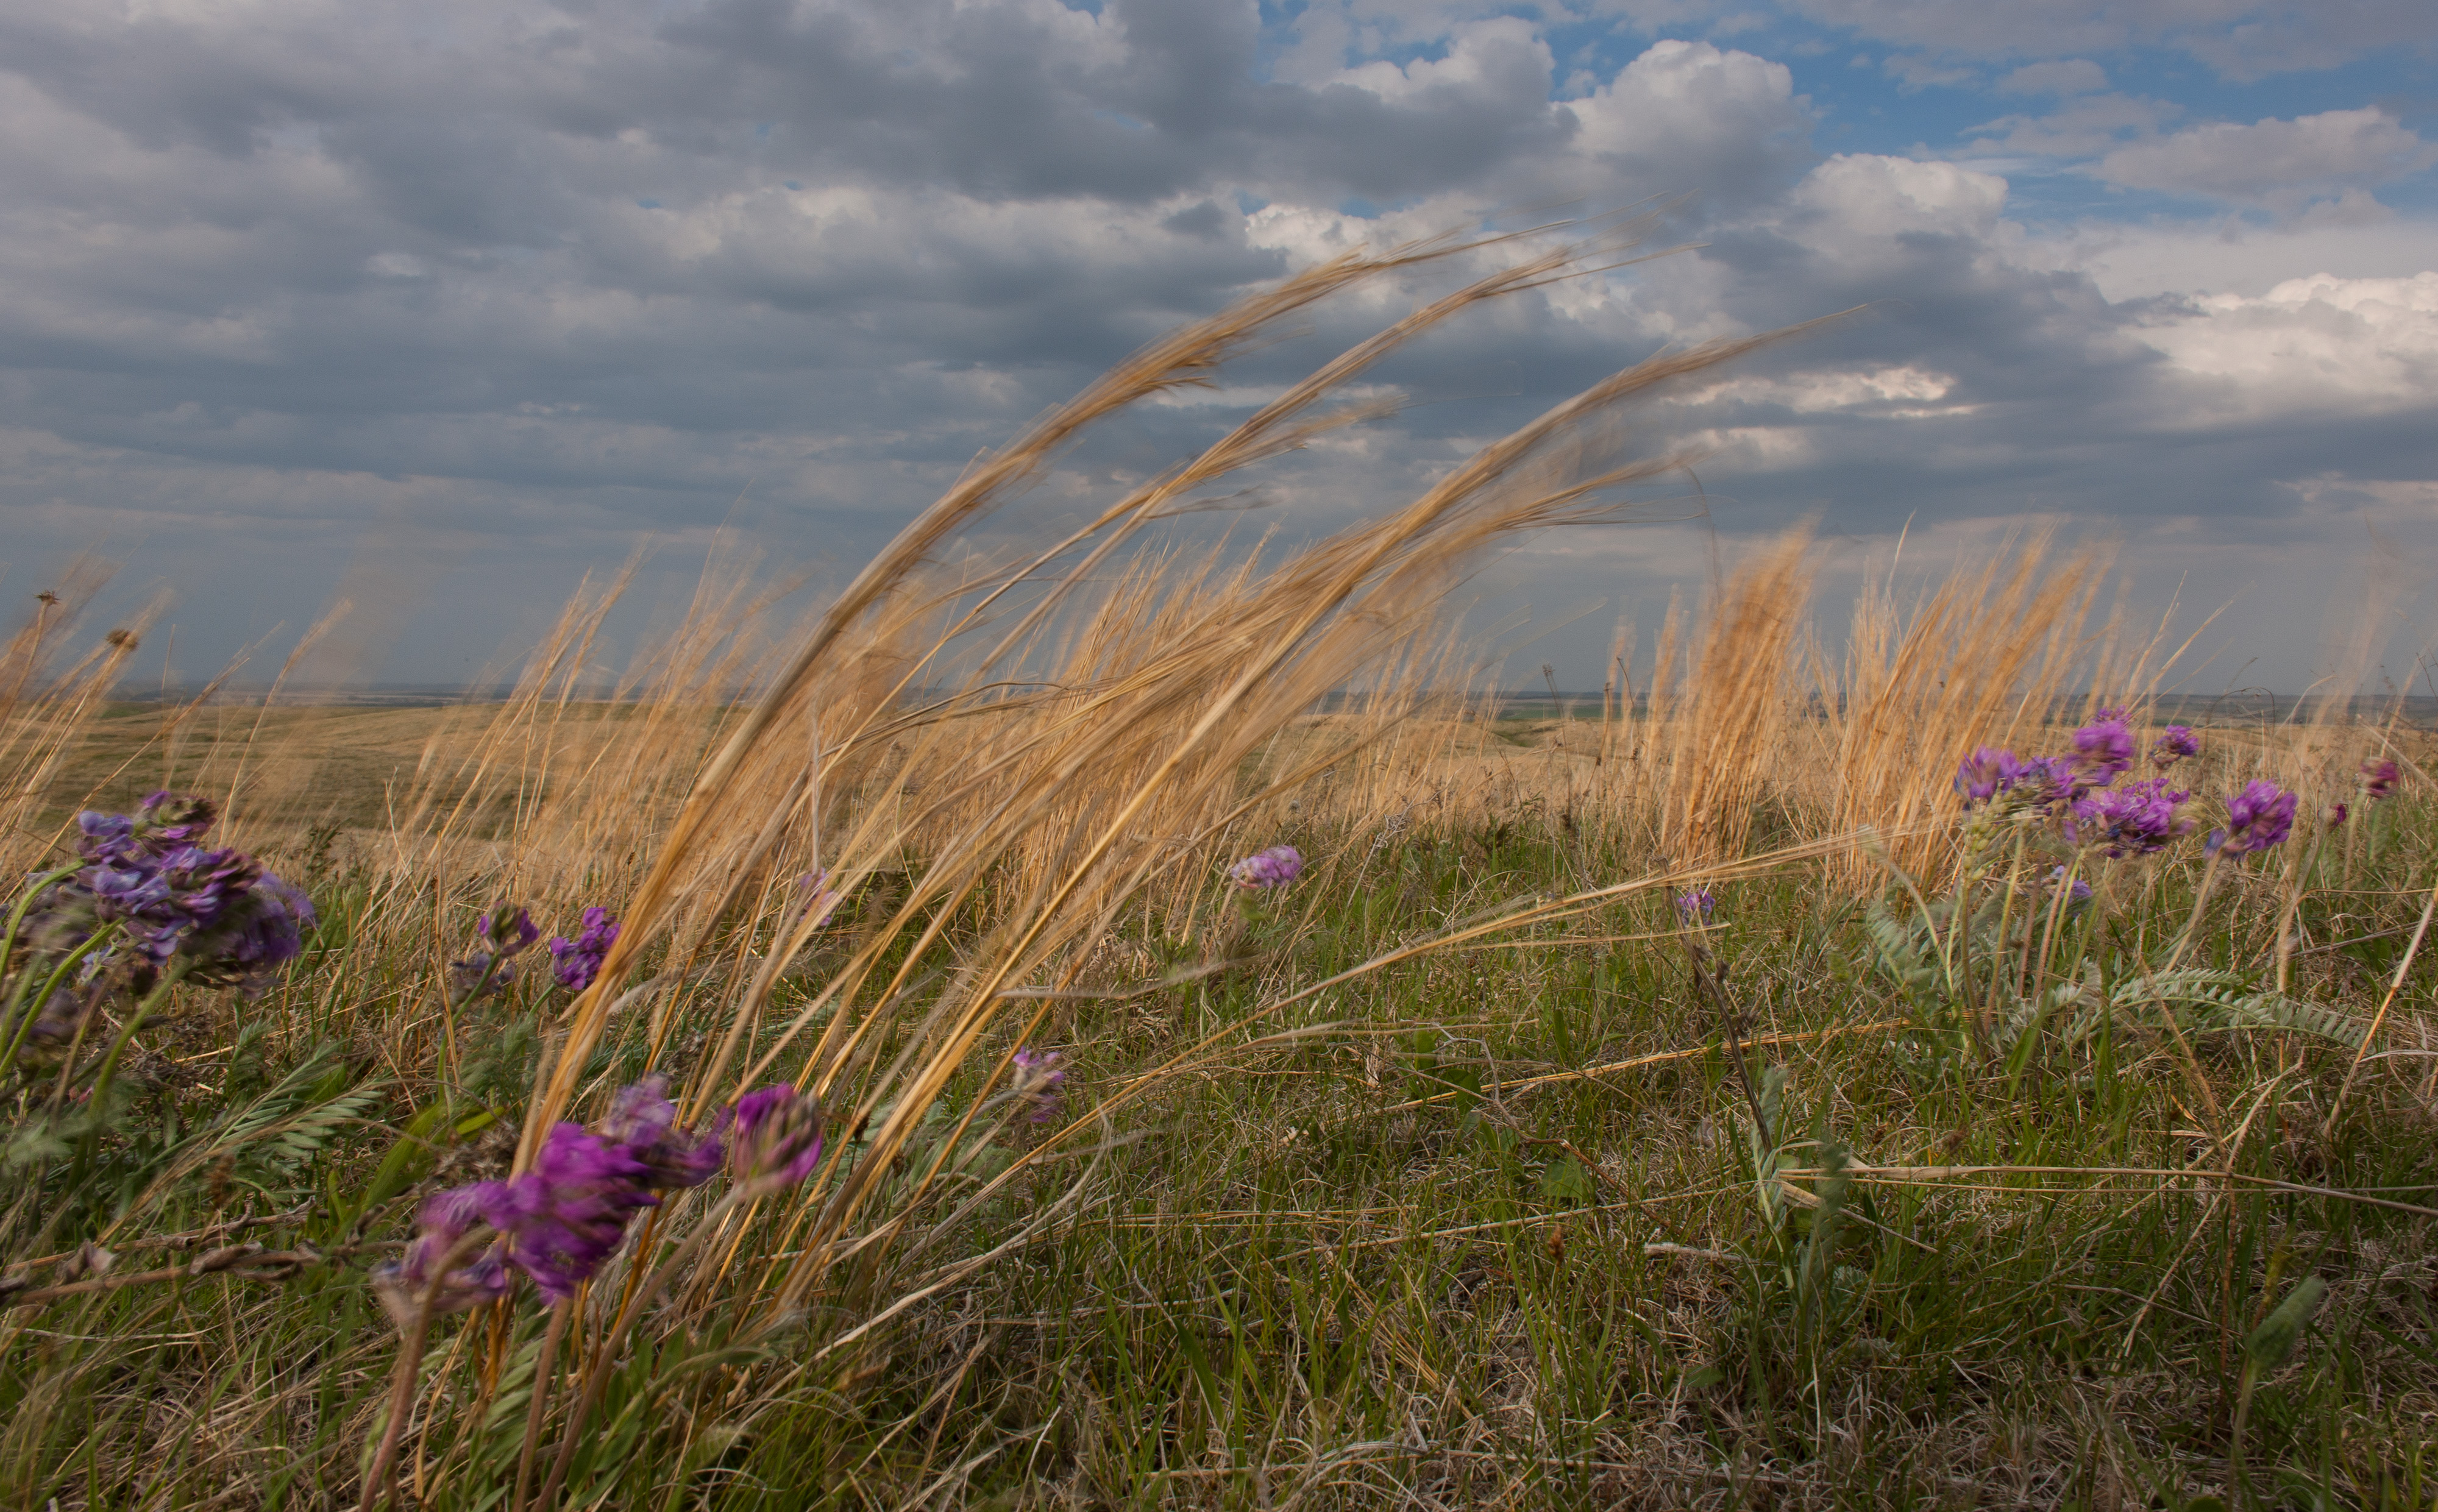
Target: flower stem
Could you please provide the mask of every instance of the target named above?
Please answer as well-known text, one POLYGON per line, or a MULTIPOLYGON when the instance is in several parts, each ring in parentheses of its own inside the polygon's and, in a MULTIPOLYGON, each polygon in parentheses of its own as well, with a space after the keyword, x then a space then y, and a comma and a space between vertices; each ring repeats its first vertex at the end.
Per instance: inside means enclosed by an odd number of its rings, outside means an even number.
POLYGON ((419 1296, 413 1325, 403 1329, 400 1349, 394 1366, 391 1395, 384 1433, 366 1472, 357 1512, 371 1512, 385 1488, 395 1502, 394 1468, 406 1422, 411 1413, 428 1337, 433 1301, 450 1274, 488 1236, 478 1230, 461 1237, 438 1264, 419 1296))
POLYGON ((521 1450, 514 1493, 509 1504, 509 1512, 523 1512, 552 1385, 555 1381, 556 1356, 575 1304, 573 1299, 556 1304, 541 1345, 534 1375, 528 1419, 521 1450))
MULTIPOLYGON (((24 1016, 10 1035, 5 1059, 0 1057, 0 1064, 11 1064, 42 1010, 55 993, 62 989, 73 971, 87 957, 112 941, 120 931, 120 925, 113 923, 104 926, 76 947, 50 974, 40 990, 26 1006, 24 1016)), ((29 970, 20 981, 17 993, 11 996, 9 1007, 12 1011, 20 1006, 26 984, 34 974, 29 970)))
POLYGON ((619 1349, 644 1310, 655 1300, 677 1270, 716 1228, 720 1218, 733 1206, 760 1196, 781 1185, 766 1181, 733 1187, 628 1298, 596 1352, 582 1392, 568 1418, 557 1453, 538 1501, 543 1509, 552 1506, 571 1466, 583 1426, 605 1394, 619 1349))

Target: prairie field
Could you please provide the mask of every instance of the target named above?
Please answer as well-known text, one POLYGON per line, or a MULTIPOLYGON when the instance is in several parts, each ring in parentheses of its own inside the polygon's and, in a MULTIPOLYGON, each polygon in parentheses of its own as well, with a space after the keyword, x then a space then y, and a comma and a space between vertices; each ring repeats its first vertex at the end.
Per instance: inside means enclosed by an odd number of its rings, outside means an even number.
MULTIPOLYGON (((263 691, 128 702, 141 635, 78 623, 66 589, 0 651, 0 859, 25 879, 7 926, 7 1181, 0 1206, 0 1502, 35 1507, 1733 1507, 2425 1508, 2438 1501, 2438 1063, 2425 938, 2438 901, 2437 750, 2398 701, 2329 695, 2171 728, 2191 631, 2111 618, 2108 554, 2030 534, 1991 558, 1867 589, 1830 636, 1808 608, 1818 552, 1801 529, 1747 550, 1639 649, 1620 637, 1607 686, 1517 716, 1440 607, 1480 552, 1521 534, 1636 517, 1638 488, 1684 460, 1620 429, 1633 400, 1753 343, 1663 353, 1458 467, 1409 506, 1289 548, 1191 535, 1192 495, 1362 416, 1321 406, 1378 352, 1359 349, 1074 529, 994 556, 954 548, 1084 427, 1210 369, 1313 301, 1448 249, 1334 262, 1156 343, 969 473, 851 583, 800 622, 746 565, 715 562, 686 617, 600 675, 616 577, 580 593, 498 702, 352 708, 263 691), (258 866, 312 900, 288 928, 258 866)), ((1544 257, 1498 267, 1380 341, 1567 271, 1544 257)))

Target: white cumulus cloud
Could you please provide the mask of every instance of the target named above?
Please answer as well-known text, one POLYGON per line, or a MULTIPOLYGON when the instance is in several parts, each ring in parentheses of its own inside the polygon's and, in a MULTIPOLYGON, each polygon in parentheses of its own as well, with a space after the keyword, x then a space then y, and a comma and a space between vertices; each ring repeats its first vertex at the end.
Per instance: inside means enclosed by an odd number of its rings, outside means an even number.
POLYGON ((2438 272, 2425 272, 2410 278, 2343 278, 2322 274, 2281 282, 2262 296, 2215 295, 2194 300, 2186 312, 2146 328, 2141 339, 2165 355, 2180 373, 2203 381, 2216 413, 2283 413, 2340 408, 2358 414, 2426 407, 2438 386, 2438 272))

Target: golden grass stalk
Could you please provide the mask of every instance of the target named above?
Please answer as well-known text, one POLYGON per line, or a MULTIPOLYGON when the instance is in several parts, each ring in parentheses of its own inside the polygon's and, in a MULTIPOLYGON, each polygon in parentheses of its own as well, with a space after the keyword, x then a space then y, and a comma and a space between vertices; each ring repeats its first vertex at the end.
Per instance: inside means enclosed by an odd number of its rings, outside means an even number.
POLYGON ((1811 532, 1806 528, 1787 533, 1741 569, 1732 580, 1692 659, 1687 683, 1672 709, 1668 795, 1659 838, 1664 853, 1692 867, 1741 852, 1750 834, 1756 805, 1768 783, 1810 589, 1811 532))

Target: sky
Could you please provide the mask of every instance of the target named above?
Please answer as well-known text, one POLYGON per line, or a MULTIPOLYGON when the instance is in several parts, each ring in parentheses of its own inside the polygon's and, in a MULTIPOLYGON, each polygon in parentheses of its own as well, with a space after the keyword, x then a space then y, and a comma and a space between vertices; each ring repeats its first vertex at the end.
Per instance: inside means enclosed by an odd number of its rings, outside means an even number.
MULTIPOLYGON (((1815 521, 1828 603, 1874 568, 1936 573, 2031 527, 2117 541, 2129 612, 2206 630, 2192 686, 2306 687, 2365 634, 2393 677, 2411 678, 2438 612, 2438 21, 2425 0, 0 0, 0 600, 29 597, 84 551, 120 563, 85 631, 156 603, 145 674, 194 681, 251 645, 260 673, 343 592, 355 604, 326 669, 362 681, 451 682, 515 659, 579 581, 647 549, 629 627, 669 612, 722 539, 838 583, 966 466, 1157 333, 1350 245, 1660 205, 1651 245, 1688 250, 1478 310, 1372 375, 1409 397, 1402 415, 1296 460, 1258 518, 1290 540, 1408 496, 1476 447, 1597 378, 1670 345, 1858 310, 1639 411, 1645 438, 1705 450, 1670 522, 1575 530, 1516 543, 1466 585, 1468 613, 1505 623, 1519 684, 1551 659, 1563 686, 1596 687, 1620 614, 1650 629, 1670 589, 1798 521, 1815 521)), ((1032 505, 1047 520, 1192 449, 1341 344, 1445 286, 1424 282, 1334 307, 1211 391, 1133 416, 1064 461, 1032 505)))

